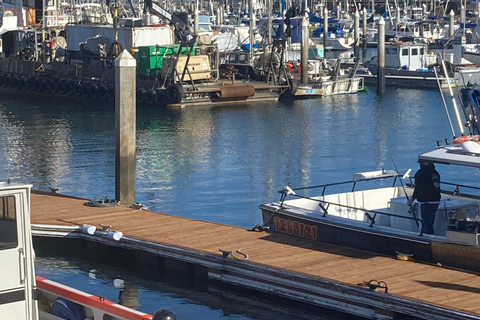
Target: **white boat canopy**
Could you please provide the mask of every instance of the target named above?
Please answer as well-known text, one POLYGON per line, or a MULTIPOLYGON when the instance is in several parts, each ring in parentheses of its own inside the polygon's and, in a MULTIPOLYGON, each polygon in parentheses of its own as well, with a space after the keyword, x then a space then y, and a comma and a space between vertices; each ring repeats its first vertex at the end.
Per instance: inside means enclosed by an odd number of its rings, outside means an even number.
POLYGON ((467 141, 458 145, 453 145, 443 146, 436 149, 432 151, 426 153, 420 154, 418 158, 424 160, 430 161, 435 163, 444 164, 449 164, 465 166, 474 167, 480 168, 480 144, 477 142, 471 141, 467 141))

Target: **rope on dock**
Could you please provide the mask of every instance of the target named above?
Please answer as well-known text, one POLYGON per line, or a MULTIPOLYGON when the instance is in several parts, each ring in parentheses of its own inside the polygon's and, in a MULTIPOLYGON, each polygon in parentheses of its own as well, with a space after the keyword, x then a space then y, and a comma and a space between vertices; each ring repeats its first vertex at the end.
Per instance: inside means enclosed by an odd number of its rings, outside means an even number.
POLYGON ((236 252, 237 253, 243 256, 244 258, 242 259, 234 255, 232 251, 225 250, 221 249, 218 250, 223 253, 223 257, 228 257, 230 256, 236 259, 241 260, 247 260, 249 256, 245 253, 240 250, 242 249, 237 249, 236 252))
POLYGON ((363 281, 362 283, 358 283, 357 285, 362 286, 367 286, 370 290, 375 291, 378 289, 384 289, 384 293, 388 293, 388 288, 387 284, 383 281, 378 281, 374 279, 367 281, 363 281))

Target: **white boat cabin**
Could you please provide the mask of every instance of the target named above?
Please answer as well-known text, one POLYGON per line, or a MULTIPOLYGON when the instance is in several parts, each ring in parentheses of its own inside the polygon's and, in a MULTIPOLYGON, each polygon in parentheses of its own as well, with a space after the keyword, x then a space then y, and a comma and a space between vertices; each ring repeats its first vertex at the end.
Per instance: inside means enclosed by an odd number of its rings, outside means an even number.
POLYGON ((399 45, 389 45, 385 47, 385 67, 403 69, 401 70, 418 71, 428 71, 428 66, 437 63, 437 56, 432 52, 427 52, 427 45, 423 44, 401 44, 399 45))
POLYGON ((0 261, 0 275, 0 315, 5 319, 33 320, 38 319, 38 314, 37 303, 33 296, 35 284, 35 279, 33 261, 34 257, 31 239, 30 218, 30 185, 14 185, 0 182, 0 261))
MULTIPOLYGON (((92 295, 35 275, 31 225, 30 221, 31 185, 25 185, 0 182, 0 275, 0 319, 31 320, 59 320, 63 319, 116 320, 137 320, 152 319, 151 315, 117 304, 98 296, 92 295)), ((119 241, 113 236, 113 241, 119 241)), ((93 233, 97 230, 87 231, 93 233)))

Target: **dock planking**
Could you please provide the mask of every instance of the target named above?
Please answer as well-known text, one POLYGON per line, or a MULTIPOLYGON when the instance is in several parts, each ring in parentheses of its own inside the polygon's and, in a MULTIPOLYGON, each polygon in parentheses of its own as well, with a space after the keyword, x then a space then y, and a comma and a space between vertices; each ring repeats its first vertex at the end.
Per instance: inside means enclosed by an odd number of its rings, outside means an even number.
POLYGON ((121 206, 103 207, 93 207, 85 206, 86 199, 34 191, 31 196, 31 219, 34 224, 69 226, 88 224, 96 226, 100 224, 112 226, 112 229, 120 231, 126 236, 165 245, 186 248, 216 255, 222 255, 219 249, 233 251, 240 250, 248 255, 247 263, 253 263, 279 269, 286 273, 297 273, 310 277, 320 278, 367 290, 357 284, 374 279, 385 282, 388 286, 388 295, 471 314, 480 318, 480 305, 474 302, 480 298, 480 278, 477 274, 417 262, 397 260, 393 258, 372 253, 285 236, 251 231, 237 227, 189 219, 143 210, 137 210, 121 206))

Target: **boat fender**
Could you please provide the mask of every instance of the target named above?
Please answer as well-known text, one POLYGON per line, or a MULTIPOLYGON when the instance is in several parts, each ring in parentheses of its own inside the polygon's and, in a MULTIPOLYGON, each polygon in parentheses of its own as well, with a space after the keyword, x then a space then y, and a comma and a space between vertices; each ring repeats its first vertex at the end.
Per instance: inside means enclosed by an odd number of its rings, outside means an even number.
POLYGON ((49 79, 46 83, 46 87, 48 92, 50 92, 55 93, 56 91, 56 80, 52 78, 53 79, 49 79))
POLYGON ((64 81, 60 79, 59 78, 56 82, 56 85, 55 90, 57 93, 62 95, 69 91, 66 90, 66 85, 64 81))
POLYGON ((11 87, 12 85, 13 80, 11 75, 6 75, 5 78, 5 86, 7 87, 11 87))
POLYGON ((19 83, 19 89, 21 89, 26 90, 27 88, 27 78, 23 76, 21 78, 20 76, 19 83))
POLYGON ((12 85, 12 87, 17 88, 19 88, 20 78, 17 76, 13 76, 12 85))
POLYGON ((140 104, 144 103, 144 95, 146 91, 143 87, 142 88, 138 88, 136 91, 136 95, 137 103, 140 104))
POLYGON ((43 80, 40 78, 35 78, 34 83, 34 91, 41 92, 43 91, 43 80))
POLYGON ((243 85, 239 86, 233 85, 225 85, 220 87, 220 91, 218 95, 220 99, 238 98, 242 98, 247 99, 245 98, 251 97, 255 95, 255 89, 253 86, 249 85, 243 85))
POLYGON ((59 317, 63 319, 74 320, 85 320, 85 315, 82 307, 75 303, 66 299, 62 298, 58 298, 52 303, 51 310, 51 314, 59 317))
POLYGON ((156 105, 161 106, 165 106, 167 103, 166 99, 165 90, 157 90, 155 94, 154 98, 156 105))
POLYGON ((153 89, 147 90, 144 94, 144 100, 147 104, 151 105, 155 103, 154 98, 156 91, 156 90, 152 88, 153 89))
POLYGON ((184 96, 184 92, 183 88, 180 84, 174 83, 173 82, 166 90, 166 94, 167 98, 170 103, 180 103, 182 100, 184 96))
POLYGON ((152 320, 177 320, 177 319, 176 315, 172 312, 168 310, 163 309, 161 310, 156 311, 152 318, 152 320))
POLYGON ((89 97, 93 98, 97 98, 98 96, 98 90, 99 86, 95 83, 94 83, 90 85, 89 90, 89 97))
POLYGON ((298 83, 294 79, 290 79, 290 88, 286 89, 280 96, 280 98, 290 98, 294 96, 298 88, 298 83))
POLYGON ((67 81, 65 85, 64 93, 68 95, 73 95, 75 93, 75 89, 76 87, 75 82, 70 80, 71 81, 67 81))
POLYGON ((107 99, 111 101, 113 101, 115 98, 115 88, 111 86, 110 85, 107 89, 107 99))
POLYGON ((107 99, 107 89, 106 85, 102 84, 100 85, 99 86, 97 92, 98 92, 97 94, 99 99, 103 99, 103 100, 107 99))
POLYGON ((80 95, 84 97, 88 97, 89 96, 90 88, 89 89, 90 85, 89 83, 82 83, 80 89, 81 93, 80 95))
POLYGON ((35 78, 33 77, 29 77, 27 80, 26 86, 27 85, 26 89, 30 91, 33 91, 34 89, 34 84, 35 78))

